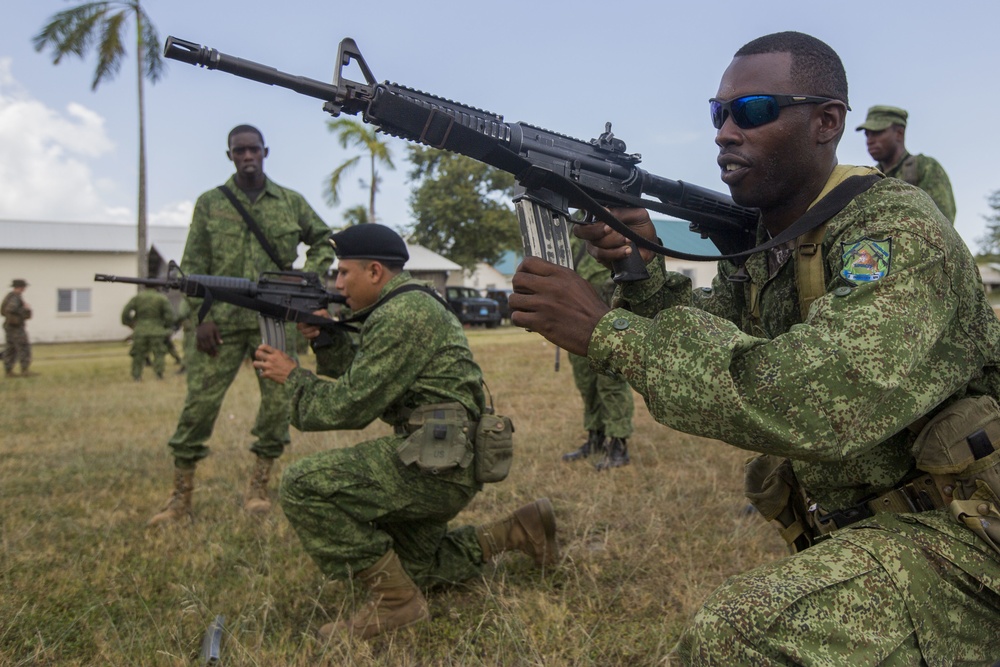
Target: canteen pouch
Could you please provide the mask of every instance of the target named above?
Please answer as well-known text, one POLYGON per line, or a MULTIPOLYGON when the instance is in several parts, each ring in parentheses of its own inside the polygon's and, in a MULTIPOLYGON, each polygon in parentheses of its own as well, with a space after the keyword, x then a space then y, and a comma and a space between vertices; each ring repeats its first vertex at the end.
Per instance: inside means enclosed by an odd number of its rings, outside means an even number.
POLYGON ((511 418, 497 415, 485 414, 479 421, 476 429, 475 444, 475 458, 474 471, 476 481, 480 483, 493 483, 503 481, 508 475, 512 464, 513 450, 513 442, 512 437, 514 430, 511 418))
POLYGON ((932 475, 954 518, 974 532, 1000 554, 1000 449, 1000 406, 992 396, 977 396, 959 400, 936 414, 921 431, 914 443, 913 452, 918 468, 932 475))
POLYGON ((789 460, 778 456, 762 454, 748 459, 744 469, 744 488, 745 496, 765 520, 775 523, 780 534, 793 554, 803 550, 813 544, 813 531, 808 521, 804 498, 789 460))
POLYGON ((423 472, 430 474, 438 474, 452 469, 456 467, 467 468, 473 459, 473 452, 469 442, 467 412, 459 403, 446 403, 422 406, 413 410, 407 424, 407 431, 411 434, 398 446, 397 453, 401 461, 406 465, 415 465, 423 472))

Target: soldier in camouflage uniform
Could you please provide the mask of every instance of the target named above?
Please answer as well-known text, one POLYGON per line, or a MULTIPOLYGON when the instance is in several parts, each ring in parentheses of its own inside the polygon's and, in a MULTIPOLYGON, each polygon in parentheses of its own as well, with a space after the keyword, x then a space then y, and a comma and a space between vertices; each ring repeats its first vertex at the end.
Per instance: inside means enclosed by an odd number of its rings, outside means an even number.
MULTIPOLYGON (((630 461, 627 440, 633 429, 634 402, 631 388, 623 378, 595 373, 586 357, 569 353, 575 383, 584 404, 584 427, 588 432, 587 440, 577 449, 562 455, 563 461, 574 461, 596 455, 601 459, 594 464, 597 471, 628 465, 630 461)), ((572 239, 575 270, 592 285, 607 303, 611 303, 615 286, 611 278, 611 271, 592 258, 586 251, 586 244, 576 238, 572 239)))
POLYGON ((899 178, 927 192, 947 219, 954 225, 956 215, 956 205, 950 181, 943 167, 933 158, 922 154, 910 155, 905 146, 905 132, 908 115, 907 111, 897 107, 878 105, 870 108, 865 122, 857 127, 856 131, 864 131, 869 154, 877 161, 879 170, 889 177, 899 178))
POLYGON ((29 305, 24 300, 22 296, 27 286, 27 282, 22 279, 16 279, 12 281, 12 291, 7 294, 0 304, 0 316, 4 317, 5 347, 3 357, 5 377, 17 377, 14 371, 15 366, 19 364, 21 369, 21 376, 26 377, 34 375, 29 369, 31 362, 31 345, 26 330, 25 322, 32 317, 32 311, 29 305))
MULTIPOLYGON (((552 565, 559 559, 551 504, 545 498, 526 505, 504 519, 484 526, 449 529, 448 524, 483 487, 474 475, 476 453, 466 433, 485 411, 481 371, 473 358, 460 323, 438 294, 402 269, 409 255, 402 239, 388 227, 371 223, 352 226, 332 236, 338 257, 337 289, 343 293, 361 330, 357 336, 338 330, 332 343, 320 348, 314 342, 319 372, 337 379, 328 382, 301 368, 290 357, 266 345, 259 347, 255 364, 263 376, 284 384, 289 389, 293 426, 306 431, 362 429, 378 417, 393 427, 395 434, 310 456, 286 468, 281 483, 282 508, 306 549, 325 576, 335 579, 355 578, 371 592, 371 600, 349 620, 325 625, 318 632, 323 640, 341 632, 364 638, 428 619, 429 613, 421 588, 461 582, 478 575, 482 564, 505 550, 520 550, 534 558, 537 565, 552 565), (445 450, 447 462, 428 470, 428 450, 419 445, 445 450), (420 429, 424 419, 435 421, 420 429)), ((299 325, 306 337, 316 340, 317 328, 299 325)))
POLYGON ((124 307, 121 317, 122 324, 133 329, 131 350, 132 362, 132 376, 135 381, 141 381, 142 373, 148 358, 152 357, 152 366, 157 378, 162 379, 165 367, 166 340, 172 328, 176 318, 172 305, 163 293, 154 289, 142 289, 124 307))
MULTIPOLYGON (((300 242, 308 246, 304 270, 324 274, 334 256, 328 241, 331 232, 300 194, 277 184, 265 176, 263 162, 268 153, 259 129, 242 124, 229 133, 227 155, 237 169, 225 186, 252 216, 275 256, 265 248, 227 196, 217 188, 204 193, 197 199, 181 265, 183 273, 244 278, 256 282, 261 272, 288 270, 296 258, 300 242)), ((187 397, 175 432, 169 442, 175 463, 173 492, 165 507, 149 521, 149 526, 167 523, 190 517, 195 464, 210 453, 207 445, 226 392, 246 359, 252 356, 261 339, 257 313, 225 303, 215 303, 196 329, 195 336, 198 353, 187 355, 187 397)), ((259 379, 261 399, 250 450, 257 456, 244 503, 244 510, 258 515, 271 509, 267 488, 273 462, 290 442, 287 398, 282 387, 259 379)), ((192 308, 198 310, 202 303, 192 298, 192 308)))
MULTIPOLYGON (((920 493, 927 478, 916 468, 914 431, 926 432, 921 419, 960 404, 959 399, 981 397, 992 406, 990 420, 1000 419, 994 399, 1000 395, 1000 323, 986 301, 974 260, 963 242, 926 193, 897 179, 880 179, 820 227, 822 281, 815 300, 804 310, 797 276, 817 248, 797 241, 749 256, 736 282, 737 265, 723 260, 711 291, 691 291, 688 278, 665 270, 662 260, 642 250, 651 278, 622 288, 610 311, 573 272, 529 257, 514 278, 513 320, 569 350, 587 354, 596 370, 624 374, 658 421, 682 431, 722 440, 760 455, 747 464, 747 485, 764 517, 788 524, 783 537, 805 550, 727 581, 709 598, 682 637, 671 658, 686 665, 913 665, 990 664, 1000 656, 1000 548, 953 518, 950 505, 920 493)), ((761 209, 758 240, 775 237, 847 177, 872 170, 837 165, 836 147, 845 129, 847 83, 839 57, 825 43, 800 33, 777 33, 751 42, 739 50, 724 75, 712 107, 722 177, 737 204, 761 209), (791 96, 818 96, 797 103, 791 96)), ((604 224, 577 228, 601 262, 622 259, 631 250, 604 224)), ((645 210, 618 210, 619 218, 649 240, 656 236, 645 210)), ((996 495, 977 511, 997 517, 996 495)), ((1000 437, 984 442, 995 462, 1000 437)))

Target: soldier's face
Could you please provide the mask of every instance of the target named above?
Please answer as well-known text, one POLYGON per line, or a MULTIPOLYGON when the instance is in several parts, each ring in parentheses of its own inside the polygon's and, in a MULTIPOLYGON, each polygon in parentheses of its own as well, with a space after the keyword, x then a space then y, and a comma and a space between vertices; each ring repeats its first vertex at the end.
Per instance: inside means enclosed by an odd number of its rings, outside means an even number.
POLYGON ((338 261, 338 271, 335 286, 347 299, 347 305, 353 310, 360 310, 375 303, 381 291, 380 274, 374 267, 375 263, 369 260, 343 259, 338 261))
POLYGON ((238 173, 247 179, 256 179, 263 171, 263 162, 269 151, 264 145, 260 137, 255 132, 243 132, 235 134, 231 139, 227 156, 232 160, 238 173))
POLYGON ((877 131, 865 130, 866 145, 870 156, 879 163, 892 158, 895 154, 898 148, 902 143, 903 131, 901 127, 895 125, 881 131, 877 131))
MULTIPOLYGON (((760 208, 765 211, 779 207, 804 184, 806 176, 816 171, 809 119, 816 105, 799 105, 782 108, 777 119, 762 125, 745 129, 738 127, 730 115, 717 131, 715 142, 719 148, 718 162, 723 182, 729 187, 734 200, 740 205, 760 208)), ((715 98, 726 101, 753 94, 810 94, 810 91, 798 90, 791 80, 791 53, 769 53, 735 58, 723 75, 715 98)))

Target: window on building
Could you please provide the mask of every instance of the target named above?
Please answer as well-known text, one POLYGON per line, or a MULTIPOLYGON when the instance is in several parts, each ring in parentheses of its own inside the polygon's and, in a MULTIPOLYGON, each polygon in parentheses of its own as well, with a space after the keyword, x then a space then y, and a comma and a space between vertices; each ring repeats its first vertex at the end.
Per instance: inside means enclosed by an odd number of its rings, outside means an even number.
POLYGON ((91 291, 88 287, 87 289, 58 289, 57 302, 57 309, 58 313, 91 313, 91 291))

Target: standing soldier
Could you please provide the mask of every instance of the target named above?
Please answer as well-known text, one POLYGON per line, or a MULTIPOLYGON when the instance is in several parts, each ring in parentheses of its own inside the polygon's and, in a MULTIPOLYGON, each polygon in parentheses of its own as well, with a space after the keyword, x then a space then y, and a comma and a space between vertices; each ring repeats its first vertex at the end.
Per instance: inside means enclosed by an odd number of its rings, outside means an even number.
POLYGON ((4 352, 4 369, 7 377, 15 377, 14 368, 16 364, 20 364, 22 377, 28 377, 37 374, 29 371, 31 360, 31 345, 26 331, 25 322, 33 316, 30 306, 24 301, 22 296, 28 284, 24 279, 14 279, 12 283, 12 291, 5 296, 0 307, 0 314, 5 318, 4 325, 6 340, 6 346, 4 352))
MULTIPOLYGON (((596 373, 591 367, 588 358, 569 353, 575 383, 584 404, 583 423, 588 432, 588 438, 579 448, 563 455, 563 461, 576 461, 596 454, 602 457, 594 465, 598 471, 630 464, 627 441, 633 429, 634 402, 631 388, 623 377, 596 373)), ((575 271, 591 284, 606 303, 610 306, 614 293, 615 285, 611 278, 611 272, 587 253, 585 243, 573 237, 575 271)))
POLYGON ((857 127, 857 131, 864 130, 869 155, 878 162, 877 167, 887 176, 901 179, 927 192, 947 219, 954 225, 956 214, 956 206, 950 181, 943 167, 933 158, 922 154, 910 155, 905 146, 905 134, 908 112, 898 107, 878 105, 870 108, 865 122, 857 127))
POLYGON ((162 379, 165 366, 166 341, 176 318, 173 308, 165 295, 156 289, 141 289, 124 307, 121 317, 122 324, 133 330, 131 351, 132 361, 132 376, 135 382, 140 382, 143 370, 147 360, 151 355, 153 368, 157 378, 162 379))
MULTIPOLYGON (((265 175, 263 163, 269 152, 259 129, 248 125, 237 126, 229 133, 227 155, 237 170, 225 185, 202 193, 196 203, 181 265, 183 273, 244 278, 256 282, 263 271, 289 270, 297 257, 299 244, 308 246, 304 270, 323 274, 333 260, 333 250, 328 241, 331 232, 300 194, 277 184, 265 175)), ((261 339, 257 313, 228 304, 216 303, 197 326, 195 336, 198 353, 187 355, 187 398, 175 432, 168 443, 174 458, 174 491, 163 510, 150 519, 149 525, 168 523, 190 517, 194 475, 196 464, 210 453, 207 444, 226 393, 245 359, 252 356, 261 339)), ((257 457, 244 502, 244 511, 256 514, 269 513, 271 505, 267 489, 273 463, 290 443, 287 395, 281 386, 258 378, 261 399, 250 449, 257 457)), ((197 309, 202 301, 192 299, 192 307, 197 309)))

